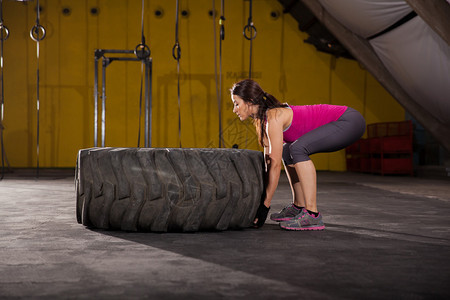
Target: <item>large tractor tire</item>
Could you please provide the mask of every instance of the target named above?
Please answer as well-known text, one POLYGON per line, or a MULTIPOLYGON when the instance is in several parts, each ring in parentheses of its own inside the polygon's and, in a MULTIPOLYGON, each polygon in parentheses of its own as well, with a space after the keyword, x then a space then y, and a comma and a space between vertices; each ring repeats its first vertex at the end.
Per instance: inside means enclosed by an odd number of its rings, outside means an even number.
POLYGON ((263 175, 263 156, 261 152, 249 150, 231 149, 146 148, 92 148, 80 150, 78 154, 76 175, 77 221, 88 227, 104 229, 132 231, 151 231, 158 232, 177 231, 190 232, 202 230, 221 230, 250 227, 264 192, 263 175))

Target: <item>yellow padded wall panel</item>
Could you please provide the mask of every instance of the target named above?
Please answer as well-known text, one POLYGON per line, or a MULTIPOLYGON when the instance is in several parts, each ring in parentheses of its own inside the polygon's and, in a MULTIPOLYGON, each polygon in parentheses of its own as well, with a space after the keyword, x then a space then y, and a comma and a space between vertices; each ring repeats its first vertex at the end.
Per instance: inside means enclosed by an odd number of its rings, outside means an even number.
POLYGON ((28 55, 28 35, 30 27, 27 22, 28 16, 29 18, 27 7, 18 3, 9 3, 3 2, 3 12, 4 24, 9 28, 10 34, 9 38, 4 42, 4 97, 4 145, 7 158, 12 166, 27 166, 32 164, 30 148, 33 134, 28 129, 29 125, 29 110, 34 112, 35 105, 30 107, 29 103, 28 73, 29 65, 31 61, 36 56, 35 51, 33 57, 28 55))
MULTIPOLYGON (((347 105, 363 113, 364 103, 364 83, 365 71, 361 69, 359 65, 353 61, 346 59, 336 59, 331 56, 330 63, 330 104, 339 105, 347 105)), ((345 170, 346 166, 345 155, 345 150, 341 150, 339 151, 328 154, 328 165, 326 169, 335 170, 345 170)))
POLYGON ((392 121, 400 121, 404 120, 404 110, 400 104, 394 100, 390 95, 372 76, 367 76, 367 93, 365 111, 366 122, 369 124, 370 123, 392 121))

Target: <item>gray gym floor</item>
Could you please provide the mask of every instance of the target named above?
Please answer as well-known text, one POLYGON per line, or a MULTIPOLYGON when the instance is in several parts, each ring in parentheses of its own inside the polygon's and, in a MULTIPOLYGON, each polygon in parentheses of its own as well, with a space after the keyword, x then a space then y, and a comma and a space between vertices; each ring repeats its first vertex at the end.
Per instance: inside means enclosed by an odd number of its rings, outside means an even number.
MULTIPOLYGON (((450 299, 450 181, 445 179, 430 179, 402 176, 382 176, 356 173, 318 172, 318 202, 327 228, 320 232, 290 232, 281 230, 276 223, 268 220, 263 228, 221 232, 173 233, 136 233, 90 230, 75 221, 75 195, 72 171, 68 172, 42 172, 38 181, 25 171, 8 174, 0 183, 0 298, 81 299, 336 299, 450 299)), ((278 211, 291 200, 288 181, 283 177, 278 188, 271 212, 278 211)))

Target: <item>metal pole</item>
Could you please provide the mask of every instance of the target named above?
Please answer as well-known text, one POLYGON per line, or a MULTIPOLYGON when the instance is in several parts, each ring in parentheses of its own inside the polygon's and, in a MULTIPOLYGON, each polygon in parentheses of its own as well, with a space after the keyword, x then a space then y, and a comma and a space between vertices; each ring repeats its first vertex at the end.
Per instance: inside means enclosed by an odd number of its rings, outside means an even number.
MULTIPOLYGON (((38 179, 39 175, 39 159, 40 149, 39 145, 40 137, 39 132, 40 134, 40 121, 39 116, 40 118, 40 112, 39 85, 40 78, 39 73, 39 39, 36 43, 37 47, 37 85, 36 89, 37 95, 37 109, 36 113, 37 119, 37 150, 36 171, 36 176, 38 179)), ((37 11, 39 11, 39 6, 37 6, 37 11)))
POLYGON ((152 138, 151 140, 152 134, 152 130, 151 132, 152 126, 152 75, 152 58, 149 58, 149 147, 152 147, 152 138))
POLYGON ((102 143, 102 147, 105 147, 105 127, 106 107, 106 74, 107 58, 103 57, 102 62, 102 106, 101 127, 102 143))
POLYGON ((96 55, 95 59, 94 68, 95 72, 94 77, 94 147, 98 147, 98 59, 96 55))
POLYGON ((4 126, 3 128, 4 114, 4 63, 3 59, 4 53, 4 41, 9 37, 9 32, 7 28, 3 23, 3 7, 2 0, 0 0, 0 57, 1 79, 0 77, 1 85, 1 92, 0 115, 0 133, 1 155, 1 175, 0 180, 2 180, 4 176, 5 170, 4 172, 5 162, 6 156, 4 146, 4 138, 3 134, 4 126))
POLYGON ((149 105, 148 90, 148 61, 146 58, 145 63, 145 138, 144 147, 148 148, 148 143, 149 143, 148 139, 148 135, 149 129, 148 131, 149 120, 149 116, 148 109, 149 105))

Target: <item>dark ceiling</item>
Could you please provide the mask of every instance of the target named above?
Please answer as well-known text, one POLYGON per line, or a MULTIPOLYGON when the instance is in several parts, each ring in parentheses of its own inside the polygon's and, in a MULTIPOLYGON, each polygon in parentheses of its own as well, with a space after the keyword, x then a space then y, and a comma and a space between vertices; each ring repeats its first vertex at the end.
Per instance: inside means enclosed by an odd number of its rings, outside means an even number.
POLYGON ((344 46, 327 30, 325 26, 321 24, 311 11, 299 0, 278 0, 284 7, 283 13, 290 13, 298 22, 299 30, 308 34, 308 38, 304 42, 314 45, 317 50, 331 54, 337 57, 343 57, 351 59, 354 59, 344 46))

